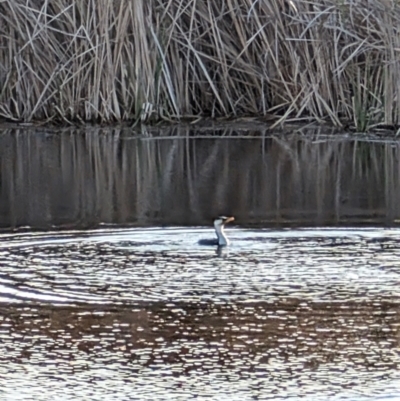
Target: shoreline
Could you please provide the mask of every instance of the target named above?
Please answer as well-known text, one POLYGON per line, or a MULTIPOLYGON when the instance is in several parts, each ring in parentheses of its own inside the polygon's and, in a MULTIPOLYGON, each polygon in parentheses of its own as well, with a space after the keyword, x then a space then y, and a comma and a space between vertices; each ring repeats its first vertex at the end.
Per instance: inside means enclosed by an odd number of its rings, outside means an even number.
POLYGON ((366 132, 358 132, 354 130, 337 127, 331 125, 314 122, 304 123, 298 122, 286 123, 279 127, 271 128, 272 124, 255 118, 239 118, 234 120, 221 119, 217 120, 205 119, 195 122, 179 122, 175 123, 165 122, 156 125, 134 124, 126 122, 111 124, 95 124, 91 123, 71 125, 64 125, 33 122, 32 123, 4 122, 0 120, 0 131, 9 130, 31 130, 40 132, 42 130, 48 133, 58 134, 71 131, 91 131, 95 133, 117 131, 131 137, 155 139, 165 137, 185 137, 189 136, 193 138, 223 138, 228 139, 268 137, 292 135, 300 135, 320 139, 355 139, 371 141, 397 140, 399 128, 387 128, 377 129, 366 132))

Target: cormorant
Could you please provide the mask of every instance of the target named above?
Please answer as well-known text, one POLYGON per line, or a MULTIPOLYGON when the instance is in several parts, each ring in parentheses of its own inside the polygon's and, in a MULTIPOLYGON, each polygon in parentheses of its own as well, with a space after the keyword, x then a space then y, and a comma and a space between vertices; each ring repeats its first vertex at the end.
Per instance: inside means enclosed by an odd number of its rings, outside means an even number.
POLYGON ((226 246, 230 243, 224 231, 224 228, 225 224, 230 223, 228 222, 234 221, 234 217, 219 216, 219 217, 214 220, 214 226, 217 237, 217 239, 203 239, 199 240, 199 244, 202 245, 226 246))

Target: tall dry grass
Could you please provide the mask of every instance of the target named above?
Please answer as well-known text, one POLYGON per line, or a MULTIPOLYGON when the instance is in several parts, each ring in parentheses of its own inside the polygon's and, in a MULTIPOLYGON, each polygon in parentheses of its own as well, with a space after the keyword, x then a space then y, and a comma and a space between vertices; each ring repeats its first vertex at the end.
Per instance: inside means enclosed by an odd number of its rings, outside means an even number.
POLYGON ((360 130, 367 130, 379 124, 399 124, 400 99, 400 7, 396 0, 321 0, 317 1, 259 0, 78 0, 2 0, 0 4, 0 117, 12 120, 89 121, 113 122, 127 120, 178 120, 184 118, 211 117, 274 116, 275 125, 293 119, 327 120, 338 126, 351 122, 360 130))

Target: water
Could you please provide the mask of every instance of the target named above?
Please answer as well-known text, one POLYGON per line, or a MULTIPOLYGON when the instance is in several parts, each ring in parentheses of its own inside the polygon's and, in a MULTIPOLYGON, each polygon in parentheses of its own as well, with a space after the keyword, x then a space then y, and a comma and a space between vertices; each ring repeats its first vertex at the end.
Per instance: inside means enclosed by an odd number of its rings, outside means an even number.
POLYGON ((138 134, 126 129, 0 129, 0 360, 0 400, 238 400, 396 400, 400 398, 399 349, 400 300, 399 273, 400 170, 398 141, 366 138, 301 129, 275 134, 261 128, 226 128, 211 132, 194 132, 190 126, 147 132, 145 126, 138 134), (233 246, 222 250, 197 245, 200 238, 212 238, 211 219, 219 214, 234 215, 237 220, 227 229, 233 246))
POLYGON ((228 231, 233 245, 219 253, 214 247, 197 246, 198 239, 213 236, 209 228, 189 227, 138 229, 103 228, 94 230, 3 234, 1 238, 0 255, 0 399, 19 400, 89 399, 132 400, 198 399, 227 400, 326 400, 395 400, 399 393, 398 350, 400 315, 398 228, 244 229, 237 225, 228 231))
POLYGON ((143 134, 137 136, 119 129, 44 131, 18 129, 0 131, 0 228, 6 229, 24 226, 46 229, 59 228, 92 228, 104 223, 142 227, 169 226, 209 225, 212 218, 220 214, 233 214, 242 226, 275 227, 290 225, 303 226, 348 225, 394 225, 400 218, 400 142, 388 140, 376 142, 340 135, 325 137, 322 131, 293 132, 277 135, 260 136, 260 132, 219 132, 223 136, 200 138, 190 129, 176 129, 156 137, 143 134))

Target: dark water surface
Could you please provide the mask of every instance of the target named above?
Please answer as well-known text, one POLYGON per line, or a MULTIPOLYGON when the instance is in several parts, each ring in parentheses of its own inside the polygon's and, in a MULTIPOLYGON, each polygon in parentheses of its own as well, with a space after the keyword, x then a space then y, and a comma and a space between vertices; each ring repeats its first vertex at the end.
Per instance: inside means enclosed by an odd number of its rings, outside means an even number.
POLYGON ((93 227, 101 223, 143 226, 166 225, 206 225, 217 214, 234 214, 241 225, 278 226, 289 224, 303 225, 350 224, 391 224, 400 217, 400 168, 399 155, 400 145, 397 140, 367 141, 342 135, 324 136, 322 131, 302 131, 277 135, 260 136, 260 132, 221 131, 219 137, 195 137, 193 131, 182 129, 171 130, 156 137, 143 134, 132 137, 132 133, 119 130, 66 130, 61 132, 26 130, 0 130, 0 228, 27 226, 46 228, 53 226, 70 228, 93 227))
POLYGON ((396 400, 400 398, 399 344, 400 340, 400 228, 396 227, 400 209, 398 142, 363 142, 340 136, 331 140, 319 134, 303 136, 299 134, 268 138, 248 137, 242 131, 237 139, 176 137, 130 137, 123 132, 43 133, 5 130, 0 138, 0 225, 6 230, 0 236, 0 400, 350 400, 396 400), (210 228, 203 225, 220 212, 235 214, 237 221, 227 230, 233 246, 223 250, 197 245, 199 239, 214 236, 210 228), (25 226, 23 231, 12 232, 10 228, 25 226))

